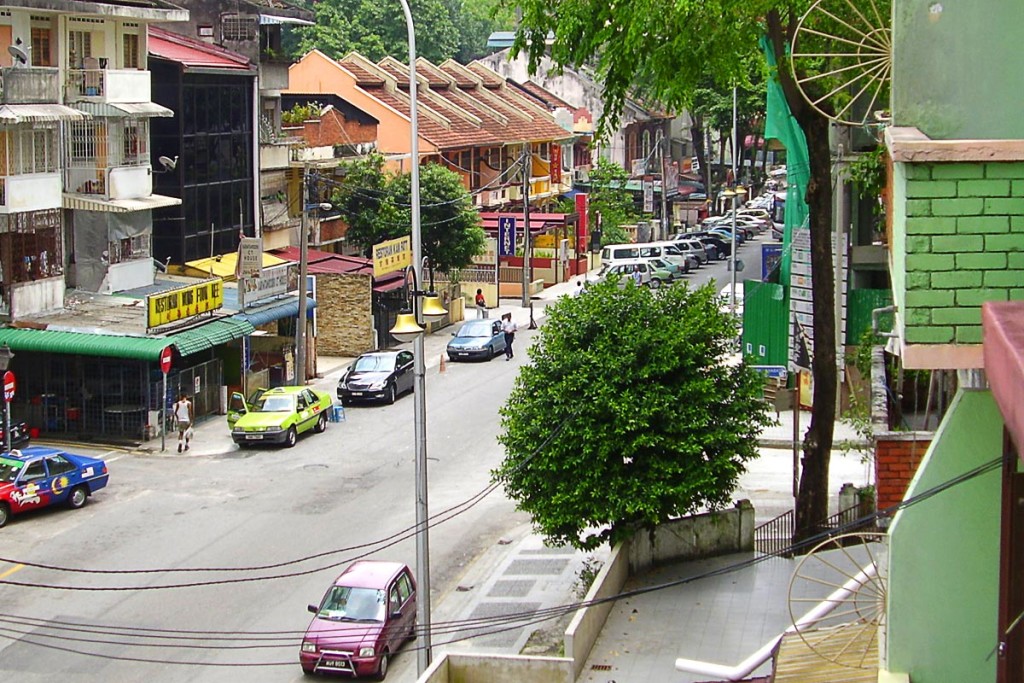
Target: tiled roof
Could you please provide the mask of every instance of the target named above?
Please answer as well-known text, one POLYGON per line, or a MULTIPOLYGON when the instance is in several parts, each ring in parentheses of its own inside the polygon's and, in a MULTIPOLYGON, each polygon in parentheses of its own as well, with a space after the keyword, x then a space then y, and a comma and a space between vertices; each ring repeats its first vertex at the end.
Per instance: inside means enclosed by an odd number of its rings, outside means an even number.
POLYGON ((548 107, 561 107, 573 112, 577 108, 575 107, 548 90, 537 84, 532 81, 527 81, 523 83, 516 83, 517 86, 521 88, 548 107))
MULTIPOLYGON (((449 60, 439 67, 421 58, 417 62, 419 118, 419 134, 440 149, 456 149, 470 147, 486 147, 524 140, 535 142, 565 139, 569 134, 555 123, 550 113, 516 88, 508 87, 502 78, 483 66, 480 71, 464 68, 449 60), (481 82, 490 83, 489 87, 479 88, 481 82)), ((409 114, 408 66, 392 58, 386 58, 374 66, 358 54, 351 54, 338 61, 340 65, 351 73, 364 91, 384 104, 405 115, 409 114)))

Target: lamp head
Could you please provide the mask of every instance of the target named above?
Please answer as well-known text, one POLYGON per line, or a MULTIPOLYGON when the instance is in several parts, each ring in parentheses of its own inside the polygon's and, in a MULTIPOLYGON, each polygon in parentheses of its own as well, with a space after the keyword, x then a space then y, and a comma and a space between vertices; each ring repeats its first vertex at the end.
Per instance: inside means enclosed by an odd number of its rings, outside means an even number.
POLYGON ((417 336, 425 331, 417 322, 414 314, 410 311, 404 311, 398 315, 394 326, 390 329, 390 333, 398 340, 402 342, 406 342, 413 341, 417 336))
POLYGON ((740 196, 744 196, 747 194, 747 190, 745 187, 741 186, 737 186, 735 189, 735 194, 740 196))
POLYGON ((439 298, 436 293, 429 292, 424 294, 422 301, 422 313, 425 319, 430 322, 436 322, 442 319, 448 312, 441 303, 439 298))
POLYGON ((733 191, 729 189, 727 189, 722 191, 721 196, 728 198, 731 198, 736 196, 736 192, 733 191))

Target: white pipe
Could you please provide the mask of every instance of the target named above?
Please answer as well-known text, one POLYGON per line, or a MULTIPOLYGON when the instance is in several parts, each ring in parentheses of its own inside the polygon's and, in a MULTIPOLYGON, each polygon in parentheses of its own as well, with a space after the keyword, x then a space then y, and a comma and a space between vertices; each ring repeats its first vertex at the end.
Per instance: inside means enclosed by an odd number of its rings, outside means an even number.
POLYGON ((830 613, 843 601, 877 575, 877 567, 873 563, 849 580, 801 618, 794 624, 772 639, 736 666, 729 666, 682 658, 677 658, 675 664, 676 670, 733 681, 737 681, 747 677, 770 658, 776 646, 782 638, 822 619, 830 613))

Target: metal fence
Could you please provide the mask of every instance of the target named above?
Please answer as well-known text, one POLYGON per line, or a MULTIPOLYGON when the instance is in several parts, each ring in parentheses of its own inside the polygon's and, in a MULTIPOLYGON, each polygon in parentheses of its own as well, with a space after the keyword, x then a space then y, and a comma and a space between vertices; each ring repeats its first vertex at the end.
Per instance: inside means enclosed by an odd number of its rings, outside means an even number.
MULTIPOLYGON (((223 379, 223 368, 221 359, 214 359, 204 363, 169 374, 167 380, 167 393, 164 397, 165 423, 169 430, 173 426, 172 407, 181 393, 187 393, 193 404, 193 412, 197 421, 204 417, 219 415, 220 409, 220 392, 223 379)), ((160 411, 160 399, 163 388, 163 379, 150 383, 149 390, 149 411, 160 411)))
MULTIPOLYGON (((796 552, 792 549, 795 526, 795 514, 792 509, 754 528, 755 552, 768 555, 779 555, 788 557, 810 551, 812 546, 803 547, 796 552)), ((871 531, 877 531, 877 526, 872 517, 857 523, 864 515, 859 505, 854 505, 827 518, 824 525, 824 532, 836 532, 840 530, 844 533, 871 531)))

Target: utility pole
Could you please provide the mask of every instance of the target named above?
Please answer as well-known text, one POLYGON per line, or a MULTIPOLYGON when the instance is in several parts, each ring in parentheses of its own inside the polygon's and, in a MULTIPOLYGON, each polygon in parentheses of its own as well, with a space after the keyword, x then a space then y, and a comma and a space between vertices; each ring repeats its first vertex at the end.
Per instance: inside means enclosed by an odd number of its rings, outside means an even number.
POLYGON ((302 386, 306 384, 306 297, 308 262, 308 213, 310 209, 309 164, 303 166, 301 201, 299 283, 298 316, 296 326, 296 358, 295 385, 302 386))
POLYGON ((659 144, 659 153, 661 169, 662 188, 661 195, 661 228, 659 238, 663 240, 668 238, 670 223, 667 211, 667 181, 665 151, 667 144, 667 138, 659 131, 660 135, 659 144))
POLYGON ((522 293, 521 304, 524 308, 530 305, 529 289, 531 258, 531 240, 529 220, 529 206, 531 162, 532 158, 528 142, 524 142, 523 163, 523 203, 524 241, 522 279, 522 293))

